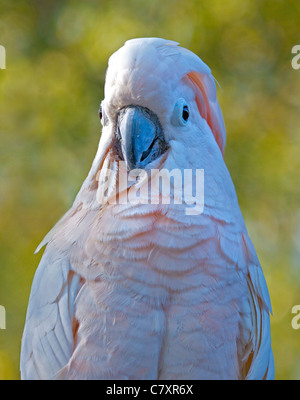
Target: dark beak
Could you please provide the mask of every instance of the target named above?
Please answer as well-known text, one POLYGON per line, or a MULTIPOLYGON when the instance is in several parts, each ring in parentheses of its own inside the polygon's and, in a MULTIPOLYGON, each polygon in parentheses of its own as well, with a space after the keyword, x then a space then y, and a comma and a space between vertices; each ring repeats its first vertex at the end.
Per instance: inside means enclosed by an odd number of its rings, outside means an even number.
POLYGON ((126 162, 129 170, 140 168, 144 168, 155 159, 164 154, 168 147, 163 134, 163 130, 156 114, 146 108, 139 106, 128 106, 120 110, 117 119, 117 136, 120 141, 122 154, 124 159, 126 162))

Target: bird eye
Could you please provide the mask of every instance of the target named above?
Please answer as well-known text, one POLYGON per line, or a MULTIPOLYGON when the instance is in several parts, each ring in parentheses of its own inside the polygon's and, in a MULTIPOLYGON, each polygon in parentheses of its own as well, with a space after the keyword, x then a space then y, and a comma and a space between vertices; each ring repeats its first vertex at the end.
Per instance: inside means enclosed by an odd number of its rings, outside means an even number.
POLYGON ((182 115, 183 120, 186 121, 188 120, 189 116, 189 110, 187 105, 186 104, 183 108, 182 115))
POLYGON ((190 114, 188 106, 185 100, 181 98, 176 102, 171 120, 172 124, 176 126, 184 126, 187 124, 190 114))
POLYGON ((107 125, 109 121, 107 116, 105 112, 105 110, 103 106, 103 102, 101 102, 98 113, 100 120, 102 125, 105 126, 107 125))

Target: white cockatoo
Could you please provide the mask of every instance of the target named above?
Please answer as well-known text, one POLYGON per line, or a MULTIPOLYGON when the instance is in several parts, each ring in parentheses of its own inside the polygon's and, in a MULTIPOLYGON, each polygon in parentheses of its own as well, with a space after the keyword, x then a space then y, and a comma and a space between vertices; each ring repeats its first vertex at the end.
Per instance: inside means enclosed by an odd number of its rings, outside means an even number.
POLYGON ((99 112, 103 127, 99 148, 89 173, 71 208, 43 240, 37 250, 46 247, 33 281, 21 349, 21 379, 274 379, 274 364, 271 343, 269 314, 271 307, 267 286, 255 249, 248 235, 231 178, 224 161, 225 129, 222 115, 216 96, 216 86, 210 69, 198 56, 174 42, 156 38, 131 39, 110 58, 106 75, 105 96, 99 112), (169 202, 165 201, 166 179, 159 179, 159 186, 147 191, 155 177, 162 170, 170 172, 169 202), (188 178, 180 184, 174 183, 179 175, 188 178))

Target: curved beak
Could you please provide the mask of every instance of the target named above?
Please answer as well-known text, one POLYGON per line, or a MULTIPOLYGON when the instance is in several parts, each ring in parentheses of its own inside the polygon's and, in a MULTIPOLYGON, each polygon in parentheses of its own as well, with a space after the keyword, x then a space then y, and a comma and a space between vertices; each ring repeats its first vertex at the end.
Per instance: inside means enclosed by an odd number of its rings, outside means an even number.
POLYGON ((146 167, 149 163, 165 153, 168 147, 164 137, 162 128, 158 118, 155 113, 148 109, 140 106, 128 106, 122 109, 121 109, 117 117, 117 136, 121 144, 122 155, 127 164, 129 170, 146 167))

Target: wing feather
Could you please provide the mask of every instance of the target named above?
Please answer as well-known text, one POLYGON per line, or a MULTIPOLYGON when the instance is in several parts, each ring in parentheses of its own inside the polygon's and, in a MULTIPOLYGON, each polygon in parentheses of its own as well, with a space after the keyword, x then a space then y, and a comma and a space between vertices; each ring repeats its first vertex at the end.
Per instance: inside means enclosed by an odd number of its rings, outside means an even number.
POLYGON ((22 379, 49 379, 68 363, 72 353, 74 345, 73 327, 74 307, 70 307, 70 302, 74 302, 74 297, 79 290, 80 286, 80 278, 70 268, 69 262, 62 257, 54 261, 51 255, 53 251, 48 245, 42 258, 34 278, 29 303, 24 331, 22 339, 21 358, 20 366, 22 379))
POLYGON ((240 337, 240 342, 238 347, 242 349, 241 359, 244 366, 244 378, 248 380, 274 379, 275 372, 273 355, 271 345, 270 322, 270 314, 272 311, 270 299, 268 290, 264 275, 262 270, 254 247, 247 233, 244 233, 242 240, 242 248, 247 266, 247 278, 249 294, 244 310, 248 311, 241 315, 241 330, 243 333, 240 337))

